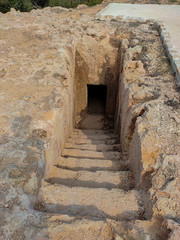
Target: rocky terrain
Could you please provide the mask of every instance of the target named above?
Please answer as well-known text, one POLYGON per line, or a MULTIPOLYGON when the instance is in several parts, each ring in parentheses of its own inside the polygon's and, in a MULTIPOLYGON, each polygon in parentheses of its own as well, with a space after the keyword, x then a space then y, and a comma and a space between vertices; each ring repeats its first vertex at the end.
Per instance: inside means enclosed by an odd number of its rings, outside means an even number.
MULTIPOLYGON (((121 20, 109 19, 103 21, 95 20, 94 16, 103 6, 79 9, 45 8, 41 10, 33 10, 29 13, 21 13, 14 10, 6 14, 0 14, 0 144, 0 240, 16 240, 25 239, 29 240, 64 239, 102 239, 113 240, 128 239, 175 240, 179 238, 180 230, 180 185, 180 164, 179 160, 180 118, 179 90, 176 85, 176 80, 171 66, 164 50, 157 30, 151 22, 122 22, 121 20), (128 216, 136 212, 136 217, 111 218, 109 213, 117 215, 110 200, 106 201, 107 214, 106 218, 74 214, 67 212, 59 213, 58 209, 52 211, 40 201, 43 190, 47 201, 57 201, 56 197, 68 196, 62 203, 68 202, 70 193, 63 195, 63 190, 59 191, 58 184, 52 190, 44 180, 55 177, 57 173, 54 168, 59 162, 68 139, 73 133, 73 128, 81 119, 80 113, 86 110, 86 96, 84 90, 88 83, 95 84, 106 84, 109 88, 106 111, 110 115, 114 115, 115 123, 115 130, 121 143, 121 154, 125 154, 129 170, 134 176, 134 191, 138 191, 142 213, 138 217, 136 203, 129 206, 131 209, 128 216)), ((97 196, 91 202, 102 210, 97 196)), ((135 196, 129 192, 129 200, 135 201, 135 196)), ((118 198, 124 198, 120 188, 118 198)), ((114 198, 118 197, 114 189, 114 198)), ((93 190, 89 197, 92 200, 93 190)), ((111 193, 107 199, 113 198, 111 193)), ((122 211, 119 207, 117 214, 122 211)))

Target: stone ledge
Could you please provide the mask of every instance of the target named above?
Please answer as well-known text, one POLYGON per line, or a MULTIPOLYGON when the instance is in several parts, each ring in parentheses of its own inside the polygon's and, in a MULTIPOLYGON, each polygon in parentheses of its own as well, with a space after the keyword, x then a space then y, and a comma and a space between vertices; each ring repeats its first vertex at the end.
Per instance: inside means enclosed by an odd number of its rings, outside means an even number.
POLYGON ((171 37, 165 26, 163 21, 159 21, 152 19, 145 19, 141 17, 137 17, 118 15, 119 16, 107 15, 102 15, 105 11, 107 7, 100 12, 101 13, 96 14, 95 18, 96 20, 107 21, 131 21, 139 23, 152 23, 157 29, 160 35, 162 42, 167 53, 167 55, 170 61, 174 72, 175 72, 177 80, 177 86, 179 86, 180 84, 180 55, 172 44, 171 37))
POLYGON ((171 42, 171 38, 169 34, 166 30, 163 23, 159 21, 154 21, 154 25, 156 26, 158 30, 164 46, 174 71, 176 74, 176 76, 178 84, 180 83, 180 56, 179 54, 173 46, 172 46, 171 42))

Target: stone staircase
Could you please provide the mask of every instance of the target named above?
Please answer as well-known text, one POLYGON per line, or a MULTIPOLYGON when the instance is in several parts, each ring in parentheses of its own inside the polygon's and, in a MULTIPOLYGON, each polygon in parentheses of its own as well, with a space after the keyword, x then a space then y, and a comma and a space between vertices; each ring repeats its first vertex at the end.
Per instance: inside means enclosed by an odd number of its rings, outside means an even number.
POLYGON ((143 213, 143 208, 140 195, 137 190, 133 190, 134 184, 132 172, 128 170, 128 163, 125 155, 120 150, 120 145, 117 136, 110 130, 85 130, 75 129, 72 135, 68 140, 62 155, 57 166, 54 166, 53 174, 43 181, 38 198, 38 203, 41 203, 42 210, 47 212, 81 218, 92 219, 96 219, 130 220, 139 219, 143 213))

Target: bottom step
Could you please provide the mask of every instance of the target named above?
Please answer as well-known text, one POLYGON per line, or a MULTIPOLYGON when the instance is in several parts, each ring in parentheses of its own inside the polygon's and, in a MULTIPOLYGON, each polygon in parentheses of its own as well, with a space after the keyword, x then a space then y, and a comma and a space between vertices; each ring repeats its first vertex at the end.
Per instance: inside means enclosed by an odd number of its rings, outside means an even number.
POLYGON ((142 211, 140 200, 140 198, 137 191, 133 190, 126 192, 119 189, 115 189, 109 190, 101 188, 93 188, 73 187, 69 187, 62 185, 51 185, 45 182, 44 181, 39 194, 38 202, 44 206, 44 211, 65 214, 72 216, 91 217, 95 217, 103 219, 108 218, 118 220, 130 220, 138 218, 141 215, 142 211))
MULTIPOLYGON (((114 234, 112 229, 108 224, 103 221, 93 221, 85 219, 75 219, 69 222, 60 222, 58 218, 57 217, 57 222, 56 224, 52 224, 50 225, 52 226, 48 227, 48 231, 49 239, 58 240, 113 240, 114 238, 114 234)), ((42 239, 40 234, 40 238, 36 238, 38 240, 42 239)))
MULTIPOLYGON (((59 240, 131 240, 162 240, 169 239, 170 231, 164 221, 160 218, 156 218, 152 220, 146 220, 144 221, 138 220, 126 222, 128 221, 115 221, 110 219, 106 219, 106 221, 94 219, 85 219, 73 217, 70 217, 66 215, 47 214, 47 218, 45 219, 46 229, 42 228, 42 218, 39 227, 36 222, 35 227, 37 227, 37 231, 35 236, 31 237, 31 239, 36 240, 44 239, 59 240)), ((176 239, 180 239, 178 237, 178 231, 176 239)))

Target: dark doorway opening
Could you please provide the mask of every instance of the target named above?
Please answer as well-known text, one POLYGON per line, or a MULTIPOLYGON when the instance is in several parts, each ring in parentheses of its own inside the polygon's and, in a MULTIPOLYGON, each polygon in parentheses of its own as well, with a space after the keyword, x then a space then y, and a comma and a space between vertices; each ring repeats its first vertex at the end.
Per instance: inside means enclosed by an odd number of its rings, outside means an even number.
POLYGON ((88 94, 88 111, 89 113, 100 114, 104 114, 105 112, 106 102, 107 90, 107 86, 103 85, 92 85, 88 84, 87 86, 88 94))

